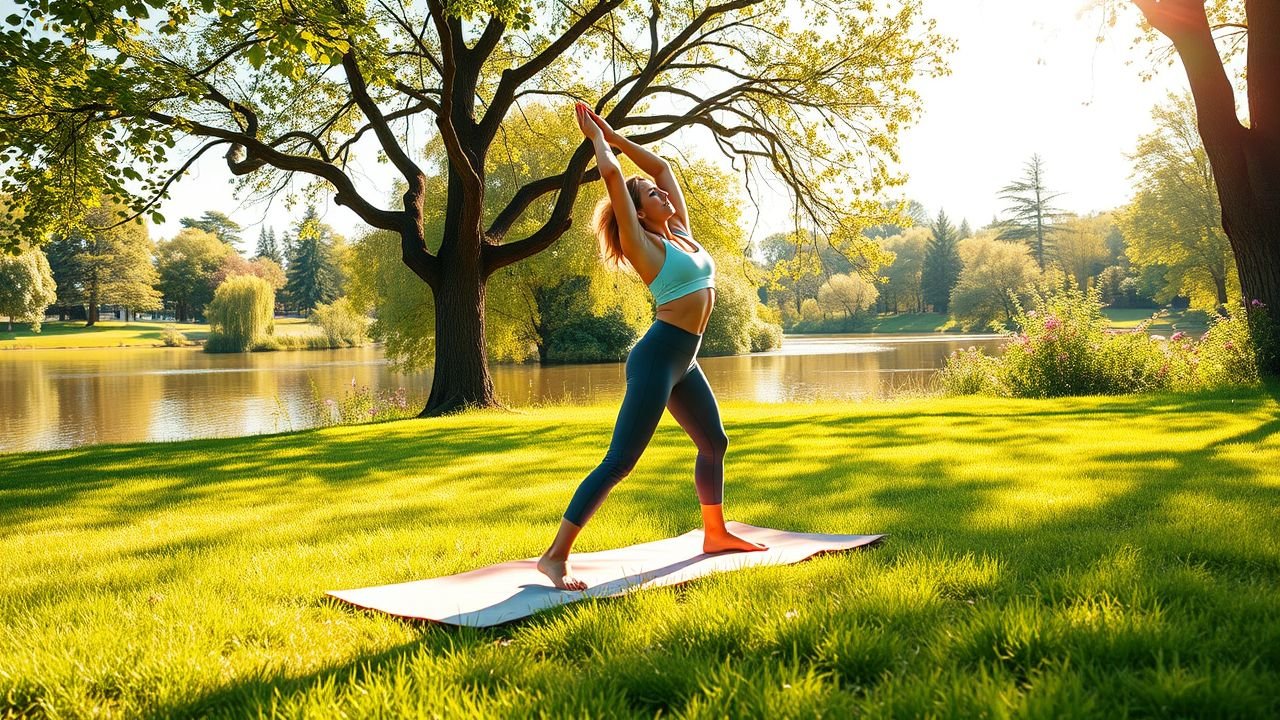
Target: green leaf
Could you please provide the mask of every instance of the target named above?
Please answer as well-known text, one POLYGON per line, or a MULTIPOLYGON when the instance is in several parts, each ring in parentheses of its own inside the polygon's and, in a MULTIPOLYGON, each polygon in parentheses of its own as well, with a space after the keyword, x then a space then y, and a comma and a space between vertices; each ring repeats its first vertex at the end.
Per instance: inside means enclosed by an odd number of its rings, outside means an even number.
POLYGON ((253 68, 260 69, 266 60, 266 49, 261 45, 252 45, 246 52, 246 57, 253 68))

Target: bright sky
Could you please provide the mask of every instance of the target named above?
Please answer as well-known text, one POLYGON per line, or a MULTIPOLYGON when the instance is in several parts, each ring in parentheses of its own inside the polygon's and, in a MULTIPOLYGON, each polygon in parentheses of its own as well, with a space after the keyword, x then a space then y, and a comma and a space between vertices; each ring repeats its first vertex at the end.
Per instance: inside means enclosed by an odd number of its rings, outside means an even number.
MULTIPOLYGON (((932 216, 942 206, 957 225, 966 218, 975 229, 1003 212, 1006 204, 998 198, 1002 187, 1019 177, 1033 152, 1042 155, 1048 188, 1065 194, 1057 202, 1062 209, 1083 214, 1115 208, 1127 202, 1131 195, 1128 158, 1139 136, 1151 130, 1150 110, 1171 91, 1184 92, 1188 84, 1180 65, 1159 69, 1153 82, 1142 82, 1139 72, 1149 66, 1144 52, 1129 49, 1135 26, 1110 28, 1107 43, 1096 44, 1100 18, 1096 13, 1078 15, 1084 0, 924 0, 926 13, 937 19, 940 31, 958 40, 959 48, 950 58, 951 76, 917 80, 925 108, 919 123, 903 134, 900 147, 903 166, 911 176, 905 195, 922 203, 932 216)), ((211 209, 225 212, 246 227, 244 249, 250 253, 263 222, 282 233, 304 209, 287 210, 278 200, 272 208, 244 203, 232 196, 231 177, 219 155, 211 152, 173 189, 173 199, 161 209, 168 222, 153 230, 153 238, 169 238, 180 229, 178 219, 211 209)), ((321 209, 327 223, 350 238, 362 225, 350 210, 330 205, 321 209)), ((368 188, 389 188, 391 173, 370 161, 362 165, 368 188)), ((762 221, 756 229, 757 237, 781 229, 787 218, 768 213, 776 220, 762 221)))

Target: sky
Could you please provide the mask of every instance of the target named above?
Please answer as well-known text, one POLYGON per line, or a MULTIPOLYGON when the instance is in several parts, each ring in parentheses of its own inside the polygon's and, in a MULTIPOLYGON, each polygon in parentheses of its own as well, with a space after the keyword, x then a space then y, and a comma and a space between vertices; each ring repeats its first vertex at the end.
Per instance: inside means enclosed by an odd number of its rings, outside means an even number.
MULTIPOLYGON (((1156 68, 1155 79, 1144 82, 1139 75, 1151 66, 1144 49, 1133 50, 1134 24, 1107 30, 1107 41, 1099 45, 1100 15, 1080 12, 1086 0, 924 0, 925 14, 938 20, 938 31, 955 39, 959 49, 948 58, 953 73, 941 78, 917 78, 923 105, 918 122, 900 135, 901 168, 910 176, 903 195, 922 203, 932 216, 943 208, 956 224, 966 218, 976 229, 1002 214, 1007 204, 999 198, 1001 188, 1020 177, 1033 153, 1042 156, 1048 189, 1062 193, 1056 204, 1063 210, 1083 214, 1115 209, 1131 198, 1131 154, 1139 136, 1152 130, 1151 107, 1164 101, 1169 92, 1185 92, 1189 85, 1180 65, 1156 68)), ((281 233, 303 212, 303 207, 287 208, 278 200, 269 207, 235 198, 230 173, 218 153, 209 153, 176 186, 162 210, 167 222, 152 229, 153 239, 170 238, 180 229, 179 218, 214 209, 226 213, 244 227, 242 250, 251 253, 260 228, 267 225, 281 233)), ((387 167, 368 161, 355 164, 368 197, 383 199, 392 177, 387 167)), ((363 226, 353 212, 326 202, 319 207, 325 221, 348 238, 361 233, 363 226)), ((787 219, 767 210, 758 224, 750 207, 744 220, 757 238, 784 228, 787 219)))

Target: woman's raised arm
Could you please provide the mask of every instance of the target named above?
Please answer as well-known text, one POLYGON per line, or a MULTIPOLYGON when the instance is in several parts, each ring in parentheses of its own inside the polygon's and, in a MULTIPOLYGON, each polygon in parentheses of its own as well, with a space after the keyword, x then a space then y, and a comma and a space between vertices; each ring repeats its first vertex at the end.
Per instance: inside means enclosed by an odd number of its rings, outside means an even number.
POLYGON ((675 211, 674 219, 682 226, 685 232, 691 234, 685 199, 669 163, 664 159, 621 135, 612 129, 607 122, 597 114, 587 108, 588 117, 600 128, 606 143, 618 148, 644 172, 653 177, 655 184, 669 195, 675 211))

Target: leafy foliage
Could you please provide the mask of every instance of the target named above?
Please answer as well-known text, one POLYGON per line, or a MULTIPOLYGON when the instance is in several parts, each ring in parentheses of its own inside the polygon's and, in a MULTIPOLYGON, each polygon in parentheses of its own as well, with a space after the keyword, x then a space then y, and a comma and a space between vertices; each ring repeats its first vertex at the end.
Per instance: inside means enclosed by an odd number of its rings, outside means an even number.
POLYGON ((968 328, 987 328, 993 326, 1003 329, 1015 323, 1019 304, 1029 299, 1029 292, 1039 276, 1034 260, 1024 245, 998 240, 987 232, 962 241, 958 247, 964 265, 950 298, 950 311, 961 325, 968 328))
POLYGON ((44 253, 38 248, 30 248, 20 254, 14 255, 0 253, 0 315, 7 316, 10 330, 15 319, 30 323, 32 331, 39 333, 46 309, 56 300, 56 288, 52 272, 44 253))
POLYGON ((181 230, 173 239, 158 244, 156 261, 160 288, 166 303, 172 306, 176 316, 180 322, 194 316, 202 316, 206 305, 211 301, 216 288, 215 279, 225 257, 235 252, 210 233, 192 228, 181 230))
POLYGON ((205 346, 206 352, 243 352, 250 349, 257 341, 274 333, 274 290, 266 281, 254 276, 243 275, 230 278, 218 286, 207 312, 210 325, 210 336, 205 346))
POLYGON ((1034 295, 1035 310, 1019 311, 1016 318, 1020 328, 997 359, 974 349, 951 354, 940 375, 940 383, 949 394, 990 394, 1017 397, 1051 397, 1071 395, 1116 394, 1171 390, 1185 391, 1256 385, 1260 380, 1259 350, 1273 340, 1274 327, 1262 303, 1239 304, 1230 315, 1218 317, 1200 341, 1181 331, 1168 338, 1148 334, 1149 320, 1129 333, 1107 334, 1098 291, 1069 287, 1034 295))
POLYGON ((1178 294, 1189 296, 1193 307, 1213 311, 1241 293, 1234 255, 1222 225, 1221 206, 1210 163, 1198 130, 1194 100, 1188 95, 1170 95, 1167 104, 1152 109, 1157 129, 1141 138, 1133 158, 1137 193, 1120 218, 1130 260, 1138 269, 1151 268, 1159 271, 1162 283, 1155 299, 1165 303, 1178 294))
POLYGON ((345 295, 331 302, 317 305, 308 320, 322 329, 331 347, 350 347, 364 345, 368 339, 368 317, 356 309, 345 295))

